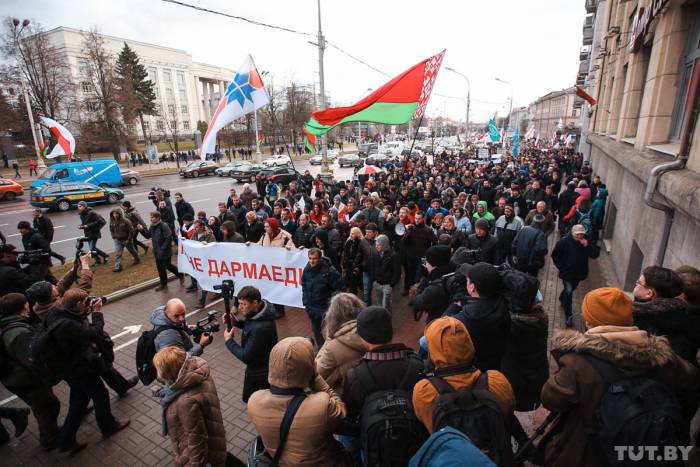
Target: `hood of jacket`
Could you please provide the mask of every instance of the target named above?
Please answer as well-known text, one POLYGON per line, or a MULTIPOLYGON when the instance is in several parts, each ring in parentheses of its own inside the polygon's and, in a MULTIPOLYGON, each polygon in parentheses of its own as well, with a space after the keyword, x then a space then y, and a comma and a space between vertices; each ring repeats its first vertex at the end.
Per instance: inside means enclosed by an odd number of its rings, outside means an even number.
POLYGON ((110 210, 110 220, 113 222, 120 222, 124 219, 122 210, 118 208, 117 208, 110 210))
POLYGON ((599 188, 597 192, 597 194, 596 198, 604 200, 606 199, 608 195, 608 192, 607 188, 599 188))
POLYGON ((469 319, 475 320, 485 318, 492 314, 496 314, 504 309, 507 308, 507 303, 502 297, 486 298, 488 297, 479 298, 469 297, 461 312, 469 319))
POLYGON ((351 320, 342 324, 338 330, 333 334, 332 339, 337 340, 353 350, 364 353, 366 351, 362 340, 356 332, 357 324, 356 320, 351 320))
POLYGON ((668 334, 681 332, 685 332, 689 324, 690 316, 687 312, 687 303, 681 299, 675 298, 656 298, 646 302, 641 302, 635 301, 633 304, 633 317, 635 325, 654 334, 668 334))
POLYGON ((672 361, 675 355, 665 337, 650 335, 636 327, 606 326, 600 326, 589 329, 585 334, 575 330, 563 330, 555 334, 551 343, 551 353, 558 359, 562 354, 570 352, 577 353, 586 353, 610 362, 625 370, 634 371, 645 371, 655 367, 661 367, 672 361))
POLYGON ((158 307, 153 310, 150 318, 150 322, 155 326, 174 325, 176 324, 169 319, 166 315, 164 311, 166 306, 164 305, 158 307))
POLYGON ((262 301, 262 306, 260 310, 254 315, 248 319, 257 321, 274 320, 279 317, 277 312, 274 307, 271 303, 264 299, 262 301))
POLYGON ((271 386, 284 389, 297 388, 307 388, 315 371, 315 354, 312 343, 307 338, 301 337, 290 337, 282 340, 275 345, 271 351, 269 359, 269 367, 268 380, 271 386))
POLYGON ((207 362, 202 358, 188 355, 180 370, 176 380, 170 386, 171 391, 180 391, 197 386, 201 385, 205 380, 209 378, 210 372, 207 362))
POLYGON ((529 313, 511 313, 511 321, 527 325, 540 327, 541 326, 548 327, 548 317, 541 304, 536 304, 529 313))
POLYGON ((472 340, 466 328, 462 322, 452 317, 443 316, 431 322, 425 330, 425 335, 428 346, 431 359, 436 368, 442 368, 452 366, 461 363, 470 363, 474 360, 475 350, 472 340))

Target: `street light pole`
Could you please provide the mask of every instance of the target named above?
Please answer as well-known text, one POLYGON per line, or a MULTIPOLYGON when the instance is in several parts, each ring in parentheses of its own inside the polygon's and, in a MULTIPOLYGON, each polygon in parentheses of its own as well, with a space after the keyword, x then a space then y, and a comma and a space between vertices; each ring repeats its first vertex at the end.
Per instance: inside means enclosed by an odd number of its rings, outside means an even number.
MULTIPOLYGON (((321 5, 320 0, 317 0, 318 12, 318 40, 319 70, 320 100, 320 109, 323 110, 326 108, 325 93, 324 63, 325 39, 322 32, 321 11, 321 5)), ((325 135, 321 135, 322 161, 322 175, 329 177, 328 155, 325 135)))
POLYGON ((465 74, 461 73, 450 67, 446 67, 447 70, 452 72, 460 76, 466 80, 467 84, 467 106, 465 123, 466 127, 465 140, 468 140, 469 130, 469 126, 470 104, 470 83, 469 79, 465 74))
POLYGON ((511 83, 507 81, 501 79, 495 76, 495 80, 502 83, 507 84, 510 88, 511 92, 510 97, 510 106, 507 123, 506 128, 506 133, 508 129, 510 124, 513 105, 513 87, 511 83))

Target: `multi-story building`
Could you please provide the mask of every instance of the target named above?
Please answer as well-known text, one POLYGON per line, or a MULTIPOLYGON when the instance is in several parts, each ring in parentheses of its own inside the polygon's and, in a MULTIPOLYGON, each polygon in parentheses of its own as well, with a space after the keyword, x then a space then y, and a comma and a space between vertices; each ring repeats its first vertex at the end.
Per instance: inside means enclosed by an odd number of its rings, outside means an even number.
POLYGON ((551 139, 557 131, 565 135, 574 134, 577 142, 580 134, 580 108, 575 108, 574 103, 576 99, 575 88, 571 87, 563 90, 551 92, 539 98, 534 102, 530 106, 531 117, 535 130, 542 139, 551 139), (562 125, 560 129, 558 127, 560 120, 562 125))
POLYGON ((516 128, 520 128, 523 121, 527 124, 527 129, 532 125, 530 111, 528 106, 513 108, 508 121, 508 125, 507 132, 509 135, 513 135, 516 128))
MULTIPOLYGON (((152 134, 163 133, 166 124, 178 123, 178 131, 185 133, 195 132, 197 120, 209 121, 235 71, 230 69, 193 61, 191 54, 182 50, 101 34, 106 49, 115 59, 126 43, 137 53, 141 62, 147 68, 149 79, 153 82, 157 100, 157 111, 161 115, 146 117, 146 131, 152 134)), ((47 37, 60 53, 64 53, 81 97, 88 97, 93 92, 91 84, 85 79, 88 63, 83 50, 86 32, 66 27, 59 27, 46 32, 47 37)), ((139 124, 133 129, 138 132, 139 138, 143 138, 139 124)), ((245 57, 241 51, 241 61, 245 57)))
MULTIPOLYGON (((609 190, 608 206, 603 237, 618 279, 627 290, 633 287, 643 267, 654 264, 673 267, 685 264, 700 266, 700 136, 697 117, 700 94, 700 4, 693 1, 671 0, 608 0, 596 6, 596 16, 602 15, 602 37, 594 65, 596 79, 589 91, 599 101, 588 125, 587 148, 593 170, 602 177, 609 190)), ((586 0, 586 7, 596 2, 586 0)))

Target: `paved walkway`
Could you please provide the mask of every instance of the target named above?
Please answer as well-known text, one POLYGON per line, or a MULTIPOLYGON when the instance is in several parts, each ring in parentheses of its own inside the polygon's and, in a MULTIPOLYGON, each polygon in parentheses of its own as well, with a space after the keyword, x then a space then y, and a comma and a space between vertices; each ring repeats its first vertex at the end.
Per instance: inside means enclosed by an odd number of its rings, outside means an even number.
MULTIPOLYGON (((79 441, 88 443, 88 449, 71 458, 55 452, 45 454, 39 447, 36 423, 31 416, 29 428, 21 437, 0 448, 0 455, 3 467, 48 465, 69 466, 166 466, 172 464, 170 440, 161 436, 161 410, 156 400, 151 397, 149 389, 140 385, 123 399, 111 393, 112 410, 117 417, 131 417, 131 427, 108 440, 103 440, 92 416, 87 416, 78 434, 79 441)), ((255 436, 254 428, 247 415, 245 404, 240 400, 244 366, 227 351, 218 333, 213 344, 205 349, 204 357, 208 360, 218 390, 226 431, 228 450, 241 459, 245 459, 249 443, 255 436)), ((196 294, 186 294, 180 285, 175 281, 170 283, 170 292, 145 292, 105 306, 106 329, 113 337, 122 331, 125 326, 148 323, 151 310, 173 296, 181 296, 191 311, 197 299, 196 294)), ((550 318, 550 334, 563 326, 564 316, 557 299, 562 287, 550 258, 540 274, 546 309, 550 318)), ((410 308, 406 306, 406 300, 397 289, 395 305, 395 339, 415 348, 423 329, 423 321, 415 322, 410 308)), ((604 257, 592 262, 589 279, 581 283, 574 297, 575 310, 579 309, 584 294, 592 288, 615 284, 608 281, 608 259, 604 257)), ((136 334, 127 334, 115 339, 116 365, 126 376, 134 375, 134 358, 136 334)), ((312 335, 309 323, 302 309, 288 309, 286 317, 278 321, 279 338, 295 335, 312 335)), ((531 430, 544 416, 541 410, 534 413, 519 414, 527 430, 531 430)), ((67 402, 67 387, 62 382, 55 389, 62 404, 60 420, 65 417, 67 402)), ((0 402, 12 395, 0 387, 0 402)), ((204 312, 197 312, 189 318, 190 322, 202 316, 204 312)), ((23 406, 21 402, 12 400, 6 406, 23 406)), ((222 304, 216 302, 213 309, 222 310, 222 304)), ((550 240, 550 252, 555 240, 553 236, 550 240)))

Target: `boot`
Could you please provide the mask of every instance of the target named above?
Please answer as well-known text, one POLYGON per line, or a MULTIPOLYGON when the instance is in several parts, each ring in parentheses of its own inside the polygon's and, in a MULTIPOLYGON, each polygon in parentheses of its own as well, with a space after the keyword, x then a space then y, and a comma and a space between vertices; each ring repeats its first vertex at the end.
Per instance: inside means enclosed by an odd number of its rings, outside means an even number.
POLYGON ((121 420, 117 419, 113 428, 108 431, 103 433, 103 438, 108 438, 128 427, 130 424, 130 419, 126 418, 128 419, 121 420))
POLYGON ((11 416, 10 419, 15 429, 15 437, 19 437, 26 430, 28 423, 28 417, 30 413, 30 409, 27 408, 17 409, 14 415, 11 416))

